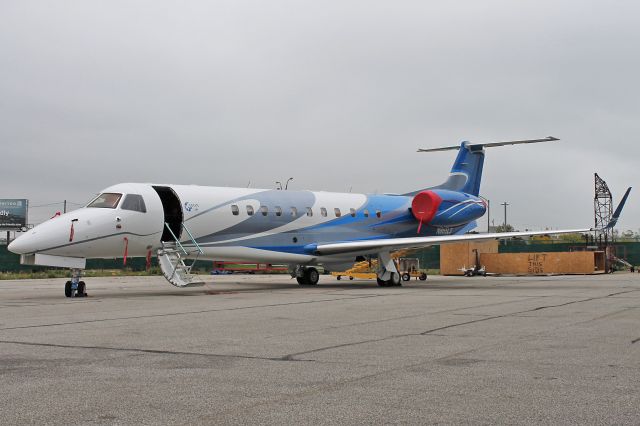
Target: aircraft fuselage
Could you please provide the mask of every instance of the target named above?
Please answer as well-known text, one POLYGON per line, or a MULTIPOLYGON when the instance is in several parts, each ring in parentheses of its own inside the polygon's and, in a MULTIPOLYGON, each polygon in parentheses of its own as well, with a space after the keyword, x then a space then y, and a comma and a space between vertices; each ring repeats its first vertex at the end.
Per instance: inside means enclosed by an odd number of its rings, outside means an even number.
MULTIPOLYGON (((194 245, 189 235, 179 225, 184 224, 203 251, 201 258, 218 260, 300 264, 323 263, 323 259, 313 253, 313 245, 325 243, 454 234, 466 229, 468 224, 485 213, 486 207, 481 199, 467 194, 452 191, 436 190, 442 200, 432 219, 417 232, 419 222, 411 211, 413 196, 385 195, 215 187, 188 185, 164 185, 125 183, 107 188, 100 193, 112 198, 97 207, 91 203, 85 207, 51 219, 29 231, 11 244, 11 250, 21 253, 38 253, 68 257, 105 258, 122 257, 126 250, 129 257, 145 256, 161 247, 161 241, 171 240, 166 224, 187 248, 194 245), (126 197, 137 196, 133 203, 126 197)), ((338 256, 342 261, 353 261, 354 255, 338 256)), ((335 256, 324 261, 339 261, 335 256)))

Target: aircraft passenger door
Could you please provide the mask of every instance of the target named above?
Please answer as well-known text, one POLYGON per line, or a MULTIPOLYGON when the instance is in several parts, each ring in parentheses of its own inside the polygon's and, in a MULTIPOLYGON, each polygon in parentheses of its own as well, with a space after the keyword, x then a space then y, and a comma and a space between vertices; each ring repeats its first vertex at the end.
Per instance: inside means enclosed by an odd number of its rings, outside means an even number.
MULTIPOLYGON (((172 188, 161 186, 153 186, 154 189, 158 194, 162 203, 164 214, 164 221, 169 227, 175 236, 180 239, 182 231, 183 215, 181 202, 178 196, 172 188)), ((167 227, 163 225, 163 232, 161 237, 161 241, 174 241, 174 239, 167 227)))

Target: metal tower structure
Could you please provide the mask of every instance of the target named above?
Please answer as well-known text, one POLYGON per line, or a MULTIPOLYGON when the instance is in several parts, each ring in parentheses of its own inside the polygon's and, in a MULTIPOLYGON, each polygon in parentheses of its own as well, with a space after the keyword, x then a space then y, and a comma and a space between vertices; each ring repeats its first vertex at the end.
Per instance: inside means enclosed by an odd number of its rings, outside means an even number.
POLYGON ((594 174, 595 180, 594 213, 595 213, 595 225, 594 229, 598 230, 595 236, 599 245, 606 247, 612 241, 613 235, 612 229, 605 229, 612 217, 613 210, 612 195, 606 182, 596 173, 594 174))
POLYGON ((596 173, 594 173, 595 181, 594 209, 595 223, 595 233, 594 237, 599 249, 605 251, 605 271, 609 272, 612 264, 615 262, 615 256, 612 245, 613 239, 613 228, 606 229, 613 215, 613 208, 612 195, 606 182, 596 173))

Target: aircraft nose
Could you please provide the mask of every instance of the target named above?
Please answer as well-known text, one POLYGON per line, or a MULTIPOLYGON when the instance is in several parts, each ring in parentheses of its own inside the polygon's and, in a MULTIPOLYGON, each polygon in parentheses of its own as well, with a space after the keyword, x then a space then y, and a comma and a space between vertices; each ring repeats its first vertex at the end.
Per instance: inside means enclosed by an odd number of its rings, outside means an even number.
POLYGON ((26 240, 28 239, 26 235, 22 235, 13 241, 7 246, 8 250, 16 254, 27 254, 29 251, 29 245, 26 240))
POLYGON ((14 253, 17 253, 17 248, 16 241, 18 240, 14 240, 7 246, 8 250, 14 253))

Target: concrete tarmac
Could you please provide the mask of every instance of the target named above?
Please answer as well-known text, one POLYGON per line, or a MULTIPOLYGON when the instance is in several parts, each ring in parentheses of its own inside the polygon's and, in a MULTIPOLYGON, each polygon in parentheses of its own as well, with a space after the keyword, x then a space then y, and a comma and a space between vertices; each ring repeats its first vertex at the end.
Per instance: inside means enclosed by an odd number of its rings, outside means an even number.
POLYGON ((373 282, 340 281, 324 276, 317 287, 301 287, 285 276, 206 276, 207 286, 185 290, 172 287, 161 277, 87 278, 89 298, 67 299, 63 293, 64 280, 0 281, 0 424, 383 424, 640 424, 640 274, 620 273, 604 276, 535 277, 430 277, 428 281, 412 281, 401 288, 380 288, 373 282))

